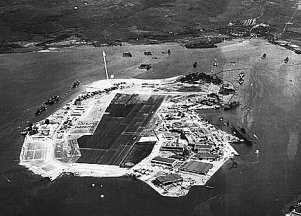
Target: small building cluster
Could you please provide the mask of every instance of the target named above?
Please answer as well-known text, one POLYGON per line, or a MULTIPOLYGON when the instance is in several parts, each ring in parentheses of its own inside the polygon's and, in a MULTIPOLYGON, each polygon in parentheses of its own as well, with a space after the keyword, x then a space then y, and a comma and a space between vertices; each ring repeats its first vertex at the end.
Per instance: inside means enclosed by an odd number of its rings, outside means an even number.
POLYGON ((189 189, 193 184, 204 184, 216 170, 216 167, 221 166, 225 157, 229 157, 232 147, 229 148, 229 143, 238 139, 238 138, 220 130, 203 120, 196 112, 197 107, 190 106, 189 103, 195 104, 195 101, 200 101, 204 99, 204 95, 193 94, 189 95, 181 95, 169 97, 157 114, 159 118, 156 129, 156 133, 159 140, 158 152, 150 160, 150 166, 148 166, 151 171, 140 178, 151 179, 154 188, 164 191, 161 193, 174 193, 170 191, 179 191, 176 193, 181 193, 189 189))
MULTIPOLYGON (((163 122, 163 127, 160 131, 164 140, 161 147, 160 151, 169 151, 179 155, 192 155, 196 158, 202 160, 208 160, 215 161, 223 156, 223 148, 226 142, 230 139, 232 139, 231 135, 227 135, 223 132, 214 127, 201 119, 198 115, 194 113, 194 109, 188 109, 186 103, 190 100, 196 99, 192 97, 186 97, 186 102, 182 96, 181 102, 168 106, 162 108, 159 114, 163 122)), ((176 100, 172 99, 173 103, 176 100)))

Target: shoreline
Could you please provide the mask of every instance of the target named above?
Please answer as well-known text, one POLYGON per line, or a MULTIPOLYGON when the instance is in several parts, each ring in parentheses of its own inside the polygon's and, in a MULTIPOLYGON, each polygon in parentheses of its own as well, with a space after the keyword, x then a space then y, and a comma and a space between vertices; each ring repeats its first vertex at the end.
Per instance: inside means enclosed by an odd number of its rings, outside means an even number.
MULTIPOLYGON (((38 42, 26 42, 24 41, 12 42, 12 44, 17 44, 19 43, 24 45, 17 45, 21 47, 15 49, 18 51, 12 51, 0 53, 0 55, 12 54, 23 53, 32 53, 36 52, 47 53, 64 51, 66 49, 70 49, 83 47, 106 48, 112 48, 118 46, 126 47, 129 46, 141 46, 164 45, 179 45, 191 50, 198 49, 202 50, 211 49, 216 49, 220 48, 224 46, 229 46, 229 43, 233 45, 237 45, 237 41, 246 41, 254 39, 258 39, 257 37, 233 37, 223 41, 215 43, 213 47, 203 47, 189 48, 185 47, 185 43, 176 40, 172 41, 160 41, 145 43, 146 42, 138 43, 131 43, 132 40, 126 41, 111 45, 107 44, 104 44, 100 46, 95 46, 91 41, 79 40, 72 40, 74 39, 59 41, 52 44, 47 45, 47 47, 35 46, 37 44, 41 44, 38 42)), ((291 51, 292 52, 297 54, 301 54, 301 47, 290 42, 282 40, 276 40, 272 42, 267 39, 263 37, 259 37, 259 39, 265 41, 267 43, 279 46, 291 51)), ((200 37, 195 37, 197 38, 192 38, 192 40, 198 39, 200 37)))

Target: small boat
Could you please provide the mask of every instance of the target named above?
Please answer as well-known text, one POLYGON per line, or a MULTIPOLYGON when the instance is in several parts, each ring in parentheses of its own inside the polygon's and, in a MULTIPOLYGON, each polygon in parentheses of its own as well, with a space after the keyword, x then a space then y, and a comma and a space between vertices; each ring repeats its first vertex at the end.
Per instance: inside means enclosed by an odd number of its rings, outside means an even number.
POLYGON ((152 67, 151 66, 150 64, 142 64, 137 68, 141 69, 145 69, 148 70, 152 67))
POLYGON ((215 67, 219 66, 218 65, 218 62, 216 58, 213 60, 215 61, 213 65, 215 67))
POLYGON ((26 136, 28 132, 26 129, 22 131, 19 133, 23 136, 26 136))
POLYGON ((26 131, 22 131, 19 133, 23 136, 26 136, 28 132, 26 131))
POLYGON ((251 145, 253 141, 250 135, 246 132, 245 128, 241 127, 232 126, 232 128, 231 128, 233 133, 239 138, 244 140, 245 143, 251 145))
POLYGON ((35 113, 35 115, 39 115, 47 109, 47 107, 44 103, 40 108, 39 107, 35 113))
POLYGON ((132 57, 132 54, 129 52, 124 52, 123 55, 123 57, 132 57))
POLYGON ((80 81, 78 80, 76 81, 72 84, 71 89, 75 89, 76 88, 80 85, 80 81))
POLYGON ((239 101, 233 101, 228 104, 226 104, 224 105, 224 109, 225 111, 229 110, 234 109, 240 105, 239 101))
POLYGON ((143 53, 145 54, 143 55, 151 55, 153 54, 149 51, 147 51, 143 53))
POLYGON ((4 175, 5 174, 1 172, 1 174, 5 180, 9 183, 11 183, 11 180, 7 177, 4 175))
POLYGON ((238 81, 241 86, 244 82, 244 80, 241 76, 238 81))
POLYGON ((55 96, 50 97, 47 101, 44 102, 45 105, 51 105, 55 104, 60 100, 60 96, 57 95, 55 96))

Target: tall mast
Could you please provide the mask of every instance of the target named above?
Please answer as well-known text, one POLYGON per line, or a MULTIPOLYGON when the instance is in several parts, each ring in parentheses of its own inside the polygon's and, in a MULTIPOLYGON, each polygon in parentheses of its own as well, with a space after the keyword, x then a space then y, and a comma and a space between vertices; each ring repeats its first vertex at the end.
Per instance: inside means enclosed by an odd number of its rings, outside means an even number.
POLYGON ((106 77, 107 81, 109 78, 107 68, 106 60, 105 56, 106 58, 106 54, 103 50, 103 56, 104 64, 106 75, 106 77))

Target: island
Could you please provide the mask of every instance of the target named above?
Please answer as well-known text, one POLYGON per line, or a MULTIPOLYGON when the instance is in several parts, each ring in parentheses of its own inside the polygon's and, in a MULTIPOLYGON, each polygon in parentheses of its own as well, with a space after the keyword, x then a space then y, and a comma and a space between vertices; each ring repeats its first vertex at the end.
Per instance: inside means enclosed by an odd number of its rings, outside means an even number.
POLYGON ((238 154, 230 144, 244 141, 240 138, 221 130, 202 118, 198 110, 215 109, 223 109, 233 97, 234 92, 226 95, 223 90, 228 84, 215 75, 208 75, 204 73, 195 73, 186 75, 164 79, 145 80, 141 79, 109 79, 97 81, 86 86, 79 95, 42 121, 33 123, 26 133, 20 156, 20 164, 37 174, 53 180, 64 174, 71 173, 78 176, 109 177, 129 176, 145 182, 162 195, 178 197, 187 194, 193 185, 204 185, 226 161, 238 154))

